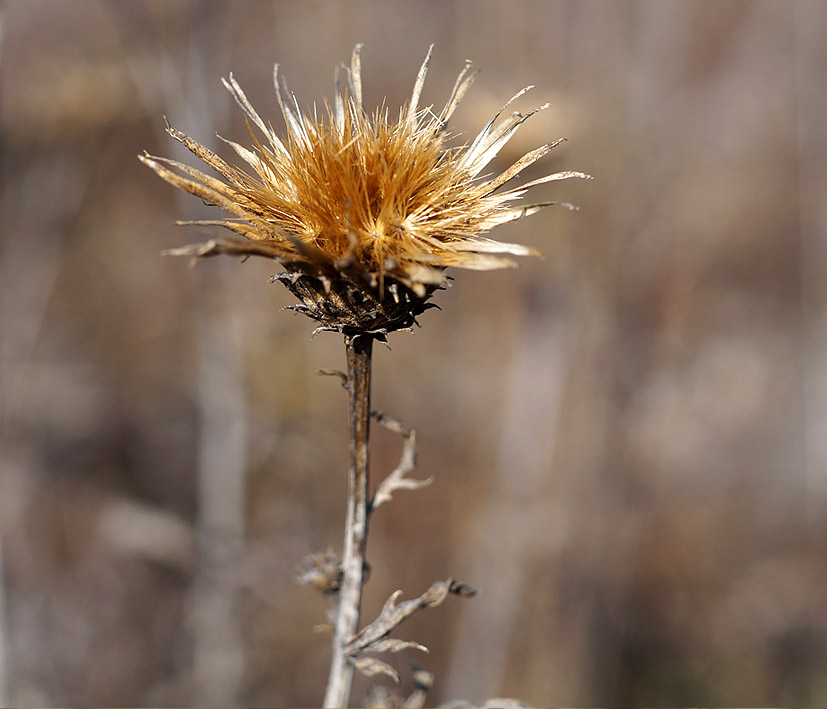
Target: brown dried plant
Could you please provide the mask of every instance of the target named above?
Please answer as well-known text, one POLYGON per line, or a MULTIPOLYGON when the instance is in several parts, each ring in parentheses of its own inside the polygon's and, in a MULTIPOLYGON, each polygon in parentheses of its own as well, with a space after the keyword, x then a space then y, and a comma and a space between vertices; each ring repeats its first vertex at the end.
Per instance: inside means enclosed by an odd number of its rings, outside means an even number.
POLYGON ((350 337, 362 334, 383 338, 389 332, 410 327, 434 291, 446 285, 446 267, 485 270, 515 267, 512 257, 538 254, 532 247, 495 241, 482 235, 496 226, 523 218, 557 202, 514 205, 531 187, 551 181, 587 175, 570 171, 553 173, 511 189, 499 189, 558 145, 562 139, 539 146, 494 178, 478 179, 480 174, 525 121, 548 104, 525 114, 514 112, 501 119, 506 109, 531 87, 521 90, 490 120, 472 142, 451 148, 447 123, 476 76, 467 61, 445 106, 438 114, 419 103, 431 55, 430 49, 417 77, 409 103, 392 119, 386 106, 367 113, 362 102, 360 55, 357 45, 343 83, 337 70, 334 105, 305 116, 275 66, 274 85, 288 132, 284 140, 257 113, 232 75, 224 84, 246 114, 254 144, 252 149, 227 141, 248 167, 233 166, 193 139, 168 125, 168 133, 221 175, 222 181, 174 160, 144 155, 139 158, 173 185, 227 211, 234 219, 189 221, 182 224, 224 227, 242 238, 218 238, 169 253, 207 256, 221 253, 265 256, 279 261, 286 270, 278 278, 303 302, 295 308, 320 322, 320 329, 339 331, 350 337))
POLYGON ((301 577, 335 600, 333 655, 324 706, 347 706, 355 670, 399 678, 392 667, 364 653, 394 652, 410 647, 425 649, 417 643, 386 638, 413 611, 442 603, 448 595, 473 596, 474 589, 450 579, 437 582, 418 598, 396 605, 399 592, 393 593, 377 619, 359 630, 368 515, 396 490, 421 488, 430 482, 407 478, 415 463, 415 434, 390 416, 378 415, 379 422, 406 437, 400 466, 369 496, 368 480, 371 353, 373 339, 384 341, 389 332, 411 328, 435 291, 447 285, 445 268, 485 270, 515 267, 512 257, 538 254, 532 247, 492 240, 484 235, 492 228, 530 215, 560 202, 519 203, 530 188, 552 181, 588 175, 575 171, 556 172, 505 190, 505 185, 561 143, 561 138, 538 147, 492 178, 479 176, 527 119, 549 104, 526 113, 505 111, 531 87, 517 92, 470 142, 454 146, 446 125, 477 75, 466 62, 442 111, 419 105, 431 54, 430 48, 417 76, 410 100, 393 118, 385 105, 368 114, 363 105, 360 48, 357 44, 349 66, 336 71, 334 105, 325 103, 321 112, 304 113, 275 66, 274 86, 287 129, 284 139, 257 113, 232 75, 224 84, 246 115, 253 147, 226 141, 247 167, 232 165, 192 138, 168 125, 167 132, 218 173, 221 180, 180 162, 146 154, 138 157, 169 183, 227 212, 231 218, 178 222, 185 225, 220 226, 234 233, 167 252, 201 258, 219 254, 264 256, 280 262, 285 270, 273 278, 282 282, 301 302, 291 308, 315 319, 320 330, 343 332, 347 351, 347 373, 324 371, 340 375, 349 397, 350 460, 344 549, 340 566, 329 554, 312 556, 301 577))

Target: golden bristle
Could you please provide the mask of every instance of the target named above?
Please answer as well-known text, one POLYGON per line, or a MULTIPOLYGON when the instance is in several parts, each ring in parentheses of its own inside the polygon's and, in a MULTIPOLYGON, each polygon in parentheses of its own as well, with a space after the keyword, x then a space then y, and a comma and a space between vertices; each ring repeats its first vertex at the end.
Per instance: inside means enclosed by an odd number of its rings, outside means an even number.
POLYGON ((255 145, 252 149, 227 141, 248 167, 235 167, 189 137, 167 125, 167 132, 223 177, 216 179, 182 163, 146 155, 139 158, 173 185, 222 208, 236 218, 186 223, 225 227, 239 237, 218 239, 170 252, 203 256, 221 253, 265 255, 281 262, 287 271, 279 277, 303 303, 295 308, 321 322, 321 329, 382 337, 389 331, 410 327, 435 289, 445 286, 444 268, 451 267, 485 270, 516 266, 508 256, 538 253, 522 245, 497 242, 481 235, 496 226, 522 218, 556 202, 515 205, 529 187, 553 180, 589 176, 576 172, 559 172, 502 192, 500 188, 555 147, 560 141, 541 146, 492 179, 480 180, 478 176, 526 119, 545 106, 525 115, 515 112, 501 119, 503 112, 525 89, 511 99, 470 144, 457 148, 447 146, 446 125, 475 76, 467 62, 443 111, 438 115, 418 105, 431 54, 430 49, 417 77, 410 102, 392 119, 386 107, 368 114, 362 106, 360 58, 357 45, 342 88, 338 73, 334 106, 326 106, 321 117, 306 117, 275 67, 274 84, 288 130, 284 141, 256 113, 232 75, 224 83, 246 114, 255 145))

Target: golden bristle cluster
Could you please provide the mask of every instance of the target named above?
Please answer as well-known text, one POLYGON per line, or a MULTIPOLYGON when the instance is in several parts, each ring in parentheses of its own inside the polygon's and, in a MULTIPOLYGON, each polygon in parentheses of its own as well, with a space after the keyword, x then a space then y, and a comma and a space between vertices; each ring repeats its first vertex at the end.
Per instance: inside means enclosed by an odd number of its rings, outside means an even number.
POLYGON ((492 240, 482 235, 495 226, 522 218, 558 202, 515 205, 528 188, 548 181, 587 176, 577 172, 557 172, 505 191, 502 186, 554 148, 560 140, 538 147, 492 179, 477 177, 525 120, 545 106, 526 114, 515 112, 503 117, 506 108, 527 89, 514 96, 469 144, 449 147, 446 125, 476 76, 467 61, 442 112, 418 106, 431 54, 430 50, 418 74, 410 101, 393 119, 386 108, 367 114, 362 103, 360 57, 357 45, 343 83, 337 70, 334 104, 326 107, 322 115, 305 116, 275 67, 274 86, 288 131, 284 140, 254 110, 232 75, 225 85, 247 116, 255 144, 249 148, 227 141, 248 167, 236 167, 184 134, 168 126, 168 132, 224 178, 218 179, 176 161, 144 155, 139 158, 170 183, 223 209, 235 218, 182 223, 223 227, 237 234, 171 252, 205 257, 219 253, 268 256, 280 262, 286 270, 277 276, 303 303, 293 307, 319 321, 320 329, 383 338, 388 332, 409 327, 426 307, 427 297, 446 284, 444 270, 448 267, 488 270, 516 266, 509 256, 537 254, 532 248, 492 240))

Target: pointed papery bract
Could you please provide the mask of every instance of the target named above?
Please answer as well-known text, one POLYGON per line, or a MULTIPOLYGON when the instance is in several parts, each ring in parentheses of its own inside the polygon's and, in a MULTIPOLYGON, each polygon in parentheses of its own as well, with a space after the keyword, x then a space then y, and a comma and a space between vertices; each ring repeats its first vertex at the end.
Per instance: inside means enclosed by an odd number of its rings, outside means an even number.
POLYGON ((559 172, 501 192, 500 188, 553 149, 560 141, 551 142, 528 153, 501 174, 485 180, 477 177, 527 119, 542 108, 500 117, 527 89, 516 94, 467 146, 450 147, 445 126, 476 76, 467 61, 441 113, 419 106, 432 51, 431 47, 419 71, 409 103, 393 119, 386 107, 368 114, 362 104, 361 45, 356 46, 349 66, 336 71, 336 91, 332 106, 304 115, 276 65, 273 82, 287 131, 282 139, 256 111, 233 76, 223 82, 246 115, 253 142, 249 148, 226 140, 246 166, 234 167, 191 138, 167 125, 168 132, 224 179, 214 178, 181 163, 145 155, 139 158, 171 184, 227 211, 234 219, 191 222, 224 227, 237 236, 215 237, 205 244, 172 251, 196 256, 249 254, 274 258, 285 267, 286 277, 278 277, 302 302, 294 308, 319 321, 322 329, 383 338, 388 332, 411 327, 434 291, 446 285, 444 270, 449 267, 488 270, 515 266, 508 256, 538 253, 527 247, 495 241, 482 235, 493 227, 534 213, 559 202, 517 203, 527 189, 548 181, 588 176, 578 172, 559 172))

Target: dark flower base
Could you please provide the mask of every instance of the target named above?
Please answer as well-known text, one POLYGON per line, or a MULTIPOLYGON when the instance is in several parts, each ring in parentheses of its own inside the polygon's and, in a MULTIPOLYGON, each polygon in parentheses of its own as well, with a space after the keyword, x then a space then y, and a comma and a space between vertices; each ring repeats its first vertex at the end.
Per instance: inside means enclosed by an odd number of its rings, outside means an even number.
POLYGON ((445 287, 440 285, 430 285, 426 287, 424 296, 418 296, 411 289, 389 276, 385 277, 383 287, 357 283, 344 277, 328 278, 287 271, 274 275, 271 281, 281 281, 302 303, 285 308, 305 314, 321 324, 313 334, 323 331, 333 331, 340 332, 350 339, 361 336, 368 336, 384 342, 390 332, 411 329, 412 325, 417 324, 416 317, 426 310, 438 306, 427 301, 435 291, 445 287))

